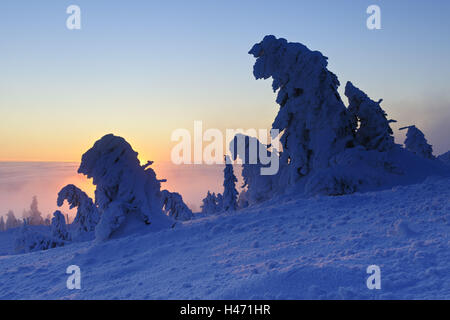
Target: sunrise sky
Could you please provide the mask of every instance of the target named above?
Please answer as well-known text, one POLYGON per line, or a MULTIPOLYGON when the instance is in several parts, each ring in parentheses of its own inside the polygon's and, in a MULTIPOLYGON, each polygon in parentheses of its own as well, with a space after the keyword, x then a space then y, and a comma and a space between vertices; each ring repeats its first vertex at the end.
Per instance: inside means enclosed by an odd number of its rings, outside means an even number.
POLYGON ((170 133, 179 127, 192 130, 193 120, 202 120, 205 128, 269 128, 278 109, 270 86, 272 81, 255 81, 252 74, 253 58, 246 52, 267 33, 302 43, 329 56, 329 67, 341 80, 341 91, 349 79, 375 100, 384 99, 383 106, 391 118, 400 121, 394 128, 415 123, 422 129, 438 155, 450 149, 450 92, 447 87, 450 70, 450 43, 441 36, 449 32, 450 1, 380 1, 376 0, 290 1, 88 1, 80 0, 29 1, 15 0, 0 2, 0 113, 0 161, 79 161, 82 154, 100 137, 109 132, 125 137, 139 153, 142 160, 168 161, 173 144, 170 140, 170 133), (382 30, 371 31, 366 28, 366 8, 372 4, 379 4, 382 14, 382 30), (81 6, 81 30, 68 30, 65 25, 67 7, 72 4, 81 6))

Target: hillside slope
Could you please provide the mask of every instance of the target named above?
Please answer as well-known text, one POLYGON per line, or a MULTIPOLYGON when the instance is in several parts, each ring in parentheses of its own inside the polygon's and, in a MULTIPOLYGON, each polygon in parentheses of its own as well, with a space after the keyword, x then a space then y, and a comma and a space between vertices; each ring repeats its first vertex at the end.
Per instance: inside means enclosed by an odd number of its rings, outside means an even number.
POLYGON ((137 234, 99 244, 85 242, 41 252, 0 257, 0 299, 389 299, 450 298, 450 178, 428 178, 423 184, 398 187, 385 191, 337 197, 318 197, 310 199, 277 199, 260 206, 228 214, 201 218, 179 224, 175 228, 154 233, 137 234), (80 266, 82 275, 82 290, 67 290, 65 269, 72 264, 80 266), (368 290, 366 286, 367 277, 366 268, 373 264, 380 265, 382 290, 368 290))

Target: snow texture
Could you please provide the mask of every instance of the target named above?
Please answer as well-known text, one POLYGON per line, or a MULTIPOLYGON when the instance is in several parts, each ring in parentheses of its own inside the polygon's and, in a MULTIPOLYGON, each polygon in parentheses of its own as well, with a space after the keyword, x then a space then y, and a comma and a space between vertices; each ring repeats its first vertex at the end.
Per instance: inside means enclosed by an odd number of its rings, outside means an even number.
MULTIPOLYGON (((182 222, 173 229, 163 229, 157 232, 135 234, 101 243, 79 242, 60 248, 26 254, 0 257, 1 280, 0 285, 0 299, 450 299, 450 203, 450 178, 435 177, 418 184, 396 187, 388 190, 333 197, 302 198, 289 196, 237 211, 182 222), (71 264, 80 266, 82 274, 82 290, 67 290, 64 270, 71 264), (374 264, 381 268, 381 290, 370 290, 366 287, 367 267, 374 264)), ((10 235, 6 232, 0 234, 0 248, 3 235, 10 235)))

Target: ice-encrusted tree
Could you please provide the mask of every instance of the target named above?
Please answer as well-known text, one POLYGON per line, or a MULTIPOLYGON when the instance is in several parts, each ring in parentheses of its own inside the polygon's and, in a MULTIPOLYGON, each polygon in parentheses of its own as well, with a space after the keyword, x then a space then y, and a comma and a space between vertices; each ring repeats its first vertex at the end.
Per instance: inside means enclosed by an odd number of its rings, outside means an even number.
POLYGON ((331 157, 354 144, 353 129, 351 120, 337 90, 339 82, 336 76, 327 69, 327 58, 317 51, 312 51, 300 43, 289 43, 284 39, 271 36, 265 36, 262 42, 254 45, 250 52, 256 59, 253 72, 256 79, 265 79, 272 77, 273 81, 272 86, 273 90, 278 92, 276 101, 280 105, 280 109, 272 125, 272 129, 277 129, 283 132, 280 141, 283 147, 283 152, 281 156, 281 165, 290 167, 287 184, 293 184, 312 170, 327 168, 331 157))
POLYGON ((202 200, 201 211, 202 213, 207 214, 212 214, 218 212, 218 207, 217 198, 215 194, 216 193, 212 193, 208 190, 206 197, 202 200))
POLYGON ((0 231, 5 231, 6 229, 6 227, 3 216, 1 216, 0 219, 0 231))
POLYGON ((129 143, 120 137, 108 134, 96 142, 83 156, 78 172, 84 174, 89 178, 93 178, 93 183, 96 187, 95 194, 95 203, 98 208, 101 218, 95 229, 96 239, 105 240, 126 221, 130 214, 139 220, 155 229, 173 226, 173 221, 162 212, 160 184, 163 180, 158 180, 154 171, 150 167, 152 161, 141 167, 138 157, 138 153, 133 150, 129 143))
POLYGON ((236 210, 238 206, 237 207, 237 202, 238 192, 236 189, 236 185, 237 179, 234 174, 233 167, 231 160, 228 156, 225 156, 224 180, 223 184, 224 188, 223 197, 223 210, 225 211, 236 210))
POLYGON ((51 220, 51 233, 54 238, 65 241, 70 240, 70 237, 68 232, 64 215, 58 210, 54 212, 53 217, 51 220))
POLYGON ((7 230, 10 229, 15 228, 21 225, 20 221, 17 219, 16 218, 13 211, 11 210, 9 210, 7 214, 6 219, 5 227, 7 230))
POLYGON ((76 207, 77 211, 76 216, 73 222, 75 235, 77 236, 83 233, 95 231, 94 230, 100 219, 100 216, 98 210, 93 201, 88 195, 73 184, 69 184, 62 188, 58 194, 57 200, 57 204, 60 208, 63 205, 64 201, 67 201, 71 209, 76 207))
POLYGON ((428 144, 428 143, 423 132, 414 125, 405 127, 399 129, 403 130, 407 129, 406 138, 404 143, 406 149, 415 154, 428 159, 435 159, 433 153, 432 146, 428 144))
POLYGON ((267 150, 267 146, 261 143, 257 138, 238 133, 230 143, 230 150, 233 160, 240 158, 242 161, 242 175, 244 183, 242 188, 247 188, 247 192, 245 194, 245 199, 250 204, 258 203, 270 199, 274 192, 275 187, 273 184, 276 180, 272 175, 261 175, 261 168, 265 166, 262 162, 260 156, 262 152, 265 152, 267 157, 271 157, 271 152, 267 150))
POLYGON ((186 221, 192 219, 193 214, 191 209, 185 204, 180 194, 175 192, 170 192, 167 190, 162 190, 162 196, 163 212, 167 215, 177 220, 182 220, 186 221))
POLYGON ((377 150, 383 152, 391 149, 397 145, 394 142, 393 132, 389 124, 396 121, 394 120, 388 120, 387 115, 380 105, 382 99, 377 102, 372 100, 362 91, 356 87, 351 82, 347 82, 345 89, 345 94, 349 100, 348 113, 350 114, 355 133, 355 137, 357 142, 368 150, 377 150))

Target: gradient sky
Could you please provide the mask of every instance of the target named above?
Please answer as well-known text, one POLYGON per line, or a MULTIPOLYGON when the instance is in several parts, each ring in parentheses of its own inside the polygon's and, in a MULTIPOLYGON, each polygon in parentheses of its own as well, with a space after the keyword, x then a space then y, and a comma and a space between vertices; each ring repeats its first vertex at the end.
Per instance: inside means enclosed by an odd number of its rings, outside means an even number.
MULTIPOLYGON (((450 149, 450 92, 448 86, 450 47, 450 1, 391 1, 334 0, 330 1, 195 1, 124 1, 50 0, 34 1, 10 0, 0 2, 0 160, 80 161, 81 155, 99 138, 109 132, 125 137, 140 154, 140 158, 161 161, 169 160, 171 147, 170 133, 177 128, 192 128, 194 120, 203 120, 205 128, 269 128, 278 110, 270 87, 271 81, 255 81, 252 74, 253 58, 246 52, 267 34, 273 34, 293 42, 301 42, 329 57, 329 69, 338 75, 341 82, 340 93, 349 79, 375 100, 384 99, 383 106, 391 118, 400 121, 394 128, 415 123, 422 129, 438 155, 450 149), (372 4, 379 4, 382 14, 382 30, 369 31, 366 27, 366 8, 372 4), (80 5, 82 30, 66 30, 66 8, 72 4, 80 5)), ((396 133, 397 142, 402 142, 402 135, 396 133)))

